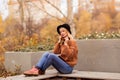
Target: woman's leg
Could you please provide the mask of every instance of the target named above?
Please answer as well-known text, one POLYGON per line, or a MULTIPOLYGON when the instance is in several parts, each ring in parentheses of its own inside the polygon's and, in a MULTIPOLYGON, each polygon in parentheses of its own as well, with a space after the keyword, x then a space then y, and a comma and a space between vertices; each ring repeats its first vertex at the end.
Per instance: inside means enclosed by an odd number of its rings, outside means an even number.
POLYGON ((73 69, 71 66, 70 66, 56 55, 53 53, 45 52, 47 53, 44 53, 42 57, 36 65, 37 68, 43 71, 44 71, 51 65, 57 69, 60 73, 67 73, 65 74, 70 73, 71 73, 73 69))
POLYGON ((38 62, 35 67, 41 69, 43 71, 46 71, 44 70, 43 70, 43 66, 47 61, 47 59, 50 53, 49 52, 45 52, 42 56, 40 60, 38 62))

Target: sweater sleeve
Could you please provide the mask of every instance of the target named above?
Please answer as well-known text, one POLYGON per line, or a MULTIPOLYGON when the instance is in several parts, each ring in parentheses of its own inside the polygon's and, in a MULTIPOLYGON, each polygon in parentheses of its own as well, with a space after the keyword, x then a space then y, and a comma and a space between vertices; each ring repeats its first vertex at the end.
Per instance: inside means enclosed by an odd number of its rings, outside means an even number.
POLYGON ((56 54, 60 54, 60 44, 58 43, 56 43, 54 47, 53 52, 56 54))
POLYGON ((76 43, 74 40, 70 40, 68 43, 68 45, 63 45, 61 48, 61 58, 62 56, 65 60, 69 58, 73 58, 75 54, 76 56, 78 51, 76 43))

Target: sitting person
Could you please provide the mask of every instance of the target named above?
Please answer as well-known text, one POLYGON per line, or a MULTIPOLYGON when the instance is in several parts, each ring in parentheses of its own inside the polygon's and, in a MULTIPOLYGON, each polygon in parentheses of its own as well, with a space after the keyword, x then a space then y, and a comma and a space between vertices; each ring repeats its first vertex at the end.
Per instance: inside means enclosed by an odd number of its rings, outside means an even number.
POLYGON ((73 38, 71 34, 70 26, 67 24, 61 24, 63 25, 59 25, 57 28, 57 31, 59 35, 59 39, 57 43, 56 43, 54 47, 53 52, 45 52, 42 56, 40 60, 38 62, 33 68, 29 70, 24 72, 23 74, 29 76, 35 76, 45 74, 45 71, 51 64, 59 73, 66 74, 72 73, 73 69, 77 62, 77 58, 78 50, 76 43, 76 42, 73 38), (55 55, 58 54, 60 55, 55 55))

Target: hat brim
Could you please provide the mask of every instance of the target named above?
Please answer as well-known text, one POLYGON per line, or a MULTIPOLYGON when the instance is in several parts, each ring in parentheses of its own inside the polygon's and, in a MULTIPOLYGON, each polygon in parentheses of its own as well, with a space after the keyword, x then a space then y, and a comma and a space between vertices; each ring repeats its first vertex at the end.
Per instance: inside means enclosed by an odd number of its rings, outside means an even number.
POLYGON ((64 28, 71 34, 70 26, 67 24, 62 24, 64 25, 60 25, 57 27, 57 31, 59 35, 60 34, 60 30, 59 32, 60 28, 64 28))

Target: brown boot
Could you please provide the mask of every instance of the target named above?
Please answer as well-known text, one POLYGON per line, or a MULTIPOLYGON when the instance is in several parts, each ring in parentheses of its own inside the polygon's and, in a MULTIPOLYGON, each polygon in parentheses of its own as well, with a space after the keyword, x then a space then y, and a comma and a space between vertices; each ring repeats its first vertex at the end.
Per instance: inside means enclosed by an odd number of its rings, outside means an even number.
POLYGON ((37 68, 33 67, 33 68, 29 70, 24 72, 23 74, 27 76, 38 76, 39 74, 39 70, 37 68))
POLYGON ((46 73, 34 67, 33 68, 29 70, 24 72, 23 74, 27 76, 36 76, 45 74, 46 73))
POLYGON ((39 69, 39 73, 40 75, 44 75, 45 73, 46 72, 39 69))

